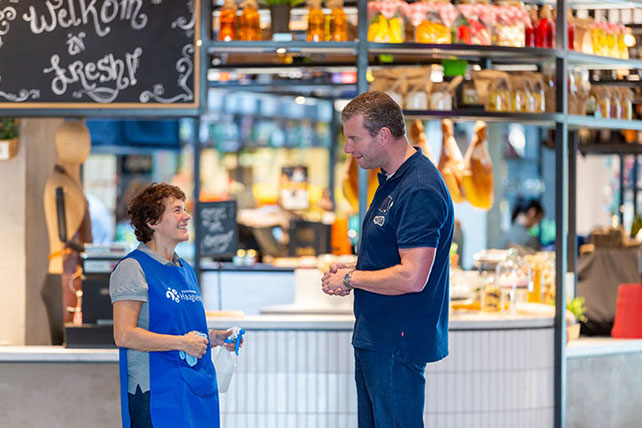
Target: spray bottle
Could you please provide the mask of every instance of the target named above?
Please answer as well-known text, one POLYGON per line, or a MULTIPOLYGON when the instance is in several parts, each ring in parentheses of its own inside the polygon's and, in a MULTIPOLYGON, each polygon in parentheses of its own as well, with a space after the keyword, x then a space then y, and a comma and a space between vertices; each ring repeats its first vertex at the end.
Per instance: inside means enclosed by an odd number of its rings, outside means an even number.
POLYGON ((214 363, 217 377, 218 389, 221 394, 227 391, 233 374, 237 365, 240 345, 241 343, 242 337, 245 333, 245 330, 235 326, 231 329, 233 333, 225 341, 225 343, 235 343, 235 351, 229 351, 222 346, 217 356, 214 363))

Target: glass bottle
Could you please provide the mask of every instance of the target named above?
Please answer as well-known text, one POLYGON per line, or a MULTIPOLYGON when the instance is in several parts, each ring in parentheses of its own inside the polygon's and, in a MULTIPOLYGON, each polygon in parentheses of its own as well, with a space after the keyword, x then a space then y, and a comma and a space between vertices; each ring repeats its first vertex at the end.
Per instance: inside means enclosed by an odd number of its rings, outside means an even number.
POLYGON ((496 279, 495 283, 503 290, 503 294, 508 294, 510 301, 510 313, 516 313, 516 303, 526 301, 528 296, 528 292, 533 292, 533 285, 530 266, 519 254, 516 249, 512 248, 508 250, 506 259, 498 264, 496 268, 496 279))
POLYGON ((573 22, 573 16, 572 11, 569 7, 567 14, 567 23, 568 45, 568 49, 571 50, 575 50, 574 39, 574 32, 575 28, 573 22))
POLYGON ((555 48, 556 31, 554 22, 552 18, 551 6, 543 5, 540 11, 540 18, 537 25, 536 32, 536 46, 542 48, 555 48))
POLYGON ((262 33, 260 25, 260 16, 258 12, 258 6, 256 0, 246 0, 240 5, 243 9, 242 13, 240 17, 239 36, 240 40, 247 41, 262 41, 262 33))
POLYGON ((321 0, 309 0, 308 4, 309 6, 307 37, 307 41, 316 42, 324 41, 325 37, 325 15, 321 8, 321 0))
POLYGON ((332 0, 327 3, 328 7, 332 10, 329 16, 329 22, 327 38, 328 41, 335 41, 339 42, 348 41, 348 31, 347 16, 343 9, 343 0, 332 0))
POLYGON ((529 47, 533 48, 537 46, 536 43, 536 29, 538 21, 538 9, 536 5, 528 6, 530 20, 531 22, 531 26, 525 26, 525 47, 529 47))
POLYGON ((225 0, 224 4, 221 9, 219 19, 220 29, 219 27, 218 41, 232 41, 237 39, 236 24, 237 15, 236 17, 237 7, 234 0, 225 0))

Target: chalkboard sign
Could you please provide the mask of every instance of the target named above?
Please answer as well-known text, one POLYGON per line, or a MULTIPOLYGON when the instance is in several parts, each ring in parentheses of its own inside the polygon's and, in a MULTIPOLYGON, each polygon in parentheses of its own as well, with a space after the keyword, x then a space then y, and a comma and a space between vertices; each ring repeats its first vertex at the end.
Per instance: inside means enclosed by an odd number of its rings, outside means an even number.
POLYGON ((199 38, 199 1, 189 0, 0 0, 0 108, 198 108, 199 54, 194 44, 199 38))
POLYGON ((236 254, 238 247, 238 237, 237 210, 236 201, 221 201, 217 202, 206 202, 199 204, 200 224, 200 255, 214 257, 231 257, 236 254))

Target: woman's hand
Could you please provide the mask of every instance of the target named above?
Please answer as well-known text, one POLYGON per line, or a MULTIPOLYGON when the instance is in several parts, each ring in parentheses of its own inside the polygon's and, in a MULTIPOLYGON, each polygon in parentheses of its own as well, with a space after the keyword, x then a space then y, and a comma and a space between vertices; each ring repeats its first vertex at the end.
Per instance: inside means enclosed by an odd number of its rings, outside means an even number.
POLYGON ((196 331, 191 331, 183 336, 183 347, 181 350, 190 355, 199 359, 206 353, 207 349, 208 342, 207 338, 200 336, 196 331))
MULTIPOLYGON (((230 328, 230 330, 211 330, 209 335, 210 337, 210 342, 212 347, 217 346, 224 346, 229 351, 235 351, 235 343, 225 343, 225 340, 233 334, 233 332, 230 328)), ((241 337, 240 347, 242 347, 245 338, 241 337)))

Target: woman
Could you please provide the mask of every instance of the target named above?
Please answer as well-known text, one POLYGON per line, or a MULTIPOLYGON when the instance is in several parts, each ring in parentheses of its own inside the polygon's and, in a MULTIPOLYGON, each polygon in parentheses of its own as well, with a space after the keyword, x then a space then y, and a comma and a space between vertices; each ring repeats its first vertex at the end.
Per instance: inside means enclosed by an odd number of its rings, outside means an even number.
POLYGON ((530 229, 540 223, 544 216, 544 212, 540 202, 536 200, 524 201, 518 200, 512 214, 512 225, 504 239, 504 248, 518 247, 528 252, 540 251, 541 245, 538 237, 532 236, 529 232, 530 229))
MULTIPOLYGON (((140 244, 115 267, 110 279, 110 292, 113 304, 115 341, 120 350, 121 412, 124 427, 219 427, 219 409, 217 383, 208 342, 206 318, 194 270, 174 252, 176 245, 189 239, 187 226, 191 217, 185 208, 185 194, 180 188, 164 183, 152 183, 136 195, 129 204, 127 212, 140 244)), ((209 346, 220 346, 232 332, 214 330, 209 333, 209 346)), ((234 344, 224 344, 230 351, 234 344)))

